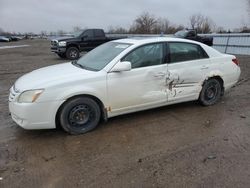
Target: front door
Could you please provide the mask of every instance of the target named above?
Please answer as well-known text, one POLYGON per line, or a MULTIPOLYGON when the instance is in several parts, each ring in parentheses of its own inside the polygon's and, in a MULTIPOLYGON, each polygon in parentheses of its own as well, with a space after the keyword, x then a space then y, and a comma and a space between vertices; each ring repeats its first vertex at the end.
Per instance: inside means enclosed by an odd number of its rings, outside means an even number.
POLYGON ((95 47, 94 42, 94 30, 88 29, 90 30, 86 30, 82 35, 82 38, 80 44, 80 51, 87 51, 91 50, 95 47))
POLYGON ((144 109, 148 107, 152 107, 161 104, 165 104, 167 101, 167 93, 166 89, 165 84, 167 73, 167 64, 164 63, 164 43, 156 43, 154 44, 150 44, 139 47, 131 52, 121 59, 121 61, 127 61, 131 62, 132 70, 128 71, 120 72, 114 72, 108 73, 107 80, 107 84, 109 100, 109 105, 113 114, 117 114, 131 111, 135 111, 138 109, 144 109))

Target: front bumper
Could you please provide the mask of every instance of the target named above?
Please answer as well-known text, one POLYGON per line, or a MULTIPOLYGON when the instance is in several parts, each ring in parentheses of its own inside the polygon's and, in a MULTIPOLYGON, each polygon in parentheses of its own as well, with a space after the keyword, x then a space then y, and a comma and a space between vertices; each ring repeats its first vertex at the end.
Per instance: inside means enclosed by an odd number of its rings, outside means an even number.
POLYGON ((13 101, 9 103, 9 110, 11 114, 12 119, 20 126, 25 129, 51 129, 56 128, 56 124, 55 123, 57 110, 63 102, 64 101, 60 101, 41 103, 20 103, 13 101))
POLYGON ((66 51, 66 47, 51 47, 51 52, 58 53, 65 53, 66 51))

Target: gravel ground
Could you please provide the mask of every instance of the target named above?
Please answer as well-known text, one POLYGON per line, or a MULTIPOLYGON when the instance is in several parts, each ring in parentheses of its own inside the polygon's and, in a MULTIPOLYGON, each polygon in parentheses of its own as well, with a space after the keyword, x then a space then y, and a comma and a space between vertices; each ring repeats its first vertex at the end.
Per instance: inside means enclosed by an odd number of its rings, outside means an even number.
POLYGON ((230 92, 226 94, 218 104, 210 107, 203 107, 195 102, 184 103, 112 118, 106 123, 101 124, 95 131, 79 136, 70 136, 61 130, 27 131, 17 126, 11 119, 9 115, 7 102, 9 89, 16 79, 25 73, 38 68, 54 64, 58 64, 67 61, 59 59, 55 54, 50 53, 49 41, 43 40, 24 40, 19 42, 7 43, 0 43, 0 46, 9 45, 31 45, 26 47, 7 49, 0 49, 0 187, 10 187, 43 188, 56 187, 60 188, 67 187, 144 187, 205 187, 209 188, 216 187, 221 188, 226 187, 238 188, 249 187, 250 183, 250 77, 250 56, 238 56, 241 63, 242 73, 240 81, 230 92))

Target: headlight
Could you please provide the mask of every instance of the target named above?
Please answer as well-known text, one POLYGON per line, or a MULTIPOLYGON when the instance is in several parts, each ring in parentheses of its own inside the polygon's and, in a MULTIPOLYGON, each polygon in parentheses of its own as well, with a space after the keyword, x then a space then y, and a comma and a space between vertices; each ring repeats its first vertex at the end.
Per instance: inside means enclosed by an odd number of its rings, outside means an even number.
POLYGON ((35 102, 40 95, 41 95, 44 90, 42 89, 38 89, 40 90, 32 90, 24 91, 23 94, 22 92, 18 98, 18 102, 21 103, 31 103, 35 102))
POLYGON ((60 46, 66 46, 66 41, 61 41, 57 44, 60 46))

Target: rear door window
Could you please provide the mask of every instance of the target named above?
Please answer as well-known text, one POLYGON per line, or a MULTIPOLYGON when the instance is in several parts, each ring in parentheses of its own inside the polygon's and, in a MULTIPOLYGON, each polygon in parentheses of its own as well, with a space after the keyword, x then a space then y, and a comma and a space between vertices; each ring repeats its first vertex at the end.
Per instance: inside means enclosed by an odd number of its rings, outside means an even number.
POLYGON ((95 32, 95 37, 104 37, 104 34, 102 30, 96 29, 95 32))
POLYGON ((169 51, 168 55, 169 60, 167 60, 171 63, 181 62, 185 61, 196 60, 201 59, 208 58, 208 56, 204 50, 203 51, 202 47, 196 44, 180 42, 170 42, 169 44, 168 42, 168 47, 169 51))

